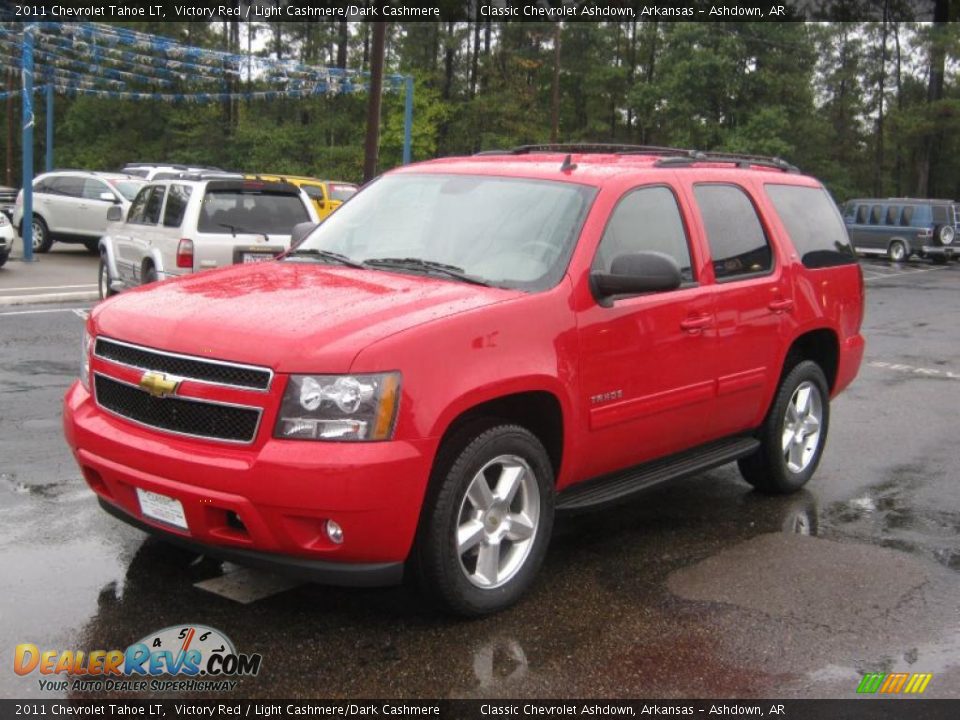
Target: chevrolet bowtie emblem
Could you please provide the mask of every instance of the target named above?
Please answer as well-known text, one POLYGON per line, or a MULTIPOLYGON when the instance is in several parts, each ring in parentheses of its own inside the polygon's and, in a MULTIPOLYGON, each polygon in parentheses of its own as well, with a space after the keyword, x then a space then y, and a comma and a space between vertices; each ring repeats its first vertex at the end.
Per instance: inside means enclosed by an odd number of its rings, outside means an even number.
POLYGON ((181 380, 177 378, 172 378, 162 373, 147 371, 141 378, 138 385, 154 397, 162 398, 175 393, 180 384, 181 380))

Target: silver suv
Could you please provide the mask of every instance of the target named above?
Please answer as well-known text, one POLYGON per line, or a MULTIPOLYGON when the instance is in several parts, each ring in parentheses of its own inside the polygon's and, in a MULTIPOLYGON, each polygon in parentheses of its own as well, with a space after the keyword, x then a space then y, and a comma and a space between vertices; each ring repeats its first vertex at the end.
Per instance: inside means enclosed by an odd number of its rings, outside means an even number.
MULTIPOLYGON (((54 241, 82 243, 92 252, 97 252, 99 240, 106 228, 108 209, 116 207, 125 212, 143 183, 141 179, 123 174, 76 170, 60 170, 38 175, 33 182, 33 201, 32 244, 34 252, 43 253, 49 251, 54 241)), ((16 198, 12 222, 22 237, 23 203, 22 189, 16 198)))
POLYGON ((308 197, 297 187, 288 183, 247 180, 238 175, 197 174, 147 184, 140 190, 126 214, 118 208, 110 211, 111 223, 100 242, 99 290, 101 299, 133 287, 210 268, 271 259, 290 247, 292 228, 299 223, 319 221, 308 197))

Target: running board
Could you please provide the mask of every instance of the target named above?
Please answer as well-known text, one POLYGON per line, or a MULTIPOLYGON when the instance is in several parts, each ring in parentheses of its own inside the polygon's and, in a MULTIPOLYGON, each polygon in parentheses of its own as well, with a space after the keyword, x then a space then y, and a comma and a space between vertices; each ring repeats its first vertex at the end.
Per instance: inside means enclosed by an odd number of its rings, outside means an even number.
POLYGON ((761 446, 756 437, 738 436, 714 442, 664 458, 577 484, 558 494, 556 506, 556 512, 575 512, 591 510, 623 501, 637 493, 659 483, 689 476, 729 463, 753 453, 761 446))

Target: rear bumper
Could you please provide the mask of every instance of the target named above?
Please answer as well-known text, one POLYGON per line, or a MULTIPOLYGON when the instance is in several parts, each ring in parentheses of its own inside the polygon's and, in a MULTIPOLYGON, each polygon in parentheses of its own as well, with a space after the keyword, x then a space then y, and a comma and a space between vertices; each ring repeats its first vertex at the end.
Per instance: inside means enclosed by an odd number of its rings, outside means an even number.
POLYGON ((923 246, 922 253, 925 256, 938 256, 949 257, 960 256, 960 247, 951 246, 923 246))
POLYGON ((206 554, 313 578, 330 584, 371 585, 398 582, 415 535, 436 443, 430 442, 325 443, 263 439, 251 446, 233 446, 167 435, 105 413, 77 381, 65 396, 63 418, 65 436, 88 484, 112 514, 129 523, 206 554), (179 501, 188 530, 144 515, 136 490, 142 489, 179 501), (334 520, 343 530, 343 543, 335 544, 325 533, 326 520, 334 520))

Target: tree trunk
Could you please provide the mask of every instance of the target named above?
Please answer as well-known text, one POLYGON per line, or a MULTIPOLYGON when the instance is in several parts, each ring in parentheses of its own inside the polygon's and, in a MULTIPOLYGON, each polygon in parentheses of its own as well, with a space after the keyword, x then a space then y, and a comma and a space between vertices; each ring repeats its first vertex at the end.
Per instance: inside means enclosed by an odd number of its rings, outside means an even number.
MULTIPOLYGON (((900 37, 900 24, 898 21, 894 26, 895 55, 896 59, 895 65, 896 81, 896 98, 898 110, 902 111, 904 103, 902 88, 902 59, 900 37)), ((895 171, 894 169, 895 194, 898 198, 903 196, 902 181, 903 168, 902 145, 899 134, 897 134, 895 144, 895 171)))
POLYGON ((550 143, 558 143, 559 131, 560 93, 561 36, 562 23, 559 20, 555 22, 554 33, 554 54, 551 103, 551 122, 550 143))
MULTIPOLYGON (((480 38, 481 24, 477 20, 475 14, 473 25, 473 37, 471 61, 470 80, 470 88, 469 92, 471 100, 476 95, 477 87, 480 38)), ((475 9, 478 7, 475 3, 475 9)))
POLYGON ((883 180, 885 155, 884 140, 884 103, 886 80, 887 45, 888 29, 888 0, 884 0, 881 30, 880 64, 879 75, 877 83, 878 103, 876 130, 876 145, 874 179, 874 197, 883 197, 883 180))
MULTIPOLYGON (((949 0, 936 0, 934 10, 934 20, 931 37, 928 92, 927 93, 927 104, 931 105, 943 99, 945 59, 945 37, 947 26, 949 0)), ((942 141, 942 131, 934 130, 925 138, 919 159, 918 170, 917 197, 932 197, 937 191, 934 181, 938 155, 942 141)))
POLYGON ((347 68, 349 34, 349 30, 347 21, 340 21, 338 29, 338 39, 336 67, 343 69, 347 68))
POLYGON ((364 183, 368 182, 375 177, 377 168, 379 145, 380 118, 385 48, 385 37, 386 23, 378 21, 373 24, 372 54, 368 98, 367 129, 365 147, 364 173, 363 178, 364 183))

